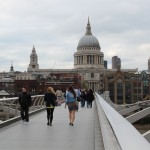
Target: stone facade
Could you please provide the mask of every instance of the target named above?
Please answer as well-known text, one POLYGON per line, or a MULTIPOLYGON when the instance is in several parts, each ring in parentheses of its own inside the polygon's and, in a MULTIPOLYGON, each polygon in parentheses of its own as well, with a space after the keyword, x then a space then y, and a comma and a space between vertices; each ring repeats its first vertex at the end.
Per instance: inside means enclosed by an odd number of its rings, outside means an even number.
POLYGON ((117 104, 121 104, 134 103, 138 101, 150 99, 150 73, 145 71, 139 72, 133 73, 135 72, 127 72, 120 70, 115 71, 117 72, 108 73, 108 72, 104 74, 104 91, 109 91, 110 93, 110 98, 113 102, 117 104))

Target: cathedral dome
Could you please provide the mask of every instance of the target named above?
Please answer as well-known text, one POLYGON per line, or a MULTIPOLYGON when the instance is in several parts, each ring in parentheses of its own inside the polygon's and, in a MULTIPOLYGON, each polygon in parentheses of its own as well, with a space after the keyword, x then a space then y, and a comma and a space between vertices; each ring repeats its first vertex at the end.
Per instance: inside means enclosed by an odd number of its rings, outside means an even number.
POLYGON ((100 48, 99 42, 96 37, 92 35, 91 30, 89 19, 88 18, 88 23, 86 28, 86 32, 85 36, 82 37, 79 41, 77 49, 86 48, 100 48))
POLYGON ((99 42, 98 41, 96 37, 92 35, 86 35, 84 36, 80 39, 80 40, 78 44, 78 48, 77 46, 78 49, 83 48, 89 47, 96 48, 100 48, 99 42))

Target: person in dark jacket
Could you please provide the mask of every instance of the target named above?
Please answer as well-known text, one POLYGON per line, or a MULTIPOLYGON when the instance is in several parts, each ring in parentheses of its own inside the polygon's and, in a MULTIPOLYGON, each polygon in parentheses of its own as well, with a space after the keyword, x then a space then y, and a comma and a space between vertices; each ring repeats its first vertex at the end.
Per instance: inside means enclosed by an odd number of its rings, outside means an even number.
POLYGON ((94 99, 94 95, 92 89, 88 89, 90 90, 88 91, 86 96, 87 102, 87 107, 90 108, 88 107, 92 108, 92 103, 94 99))
POLYGON ((52 126, 53 116, 54 109, 56 104, 56 100, 57 98, 55 93, 52 87, 48 87, 47 90, 47 92, 44 97, 44 101, 46 102, 47 118, 47 125, 48 125, 52 126))
POLYGON ((26 87, 22 87, 22 93, 20 95, 18 101, 19 99, 19 103, 21 108, 21 117, 23 121, 24 123, 24 121, 29 122, 29 106, 30 108, 32 103, 31 99, 31 95, 27 92, 27 88, 26 87))
POLYGON ((82 88, 80 97, 81 99, 81 106, 82 108, 86 106, 85 105, 86 96, 85 89, 84 91, 82 88))

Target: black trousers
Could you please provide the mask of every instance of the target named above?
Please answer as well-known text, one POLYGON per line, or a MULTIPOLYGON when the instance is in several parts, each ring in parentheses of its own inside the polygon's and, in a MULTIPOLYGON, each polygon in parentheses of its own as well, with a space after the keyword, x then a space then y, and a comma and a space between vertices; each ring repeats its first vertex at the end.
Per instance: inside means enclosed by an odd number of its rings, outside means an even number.
POLYGON ((88 107, 92 108, 92 101, 87 101, 87 107, 90 108, 88 107))
POLYGON ((29 122, 29 107, 21 107, 21 116, 22 120, 26 120, 24 121, 29 122))
POLYGON ((53 116, 54 108, 47 108, 47 118, 48 122, 52 123, 53 119, 53 116))

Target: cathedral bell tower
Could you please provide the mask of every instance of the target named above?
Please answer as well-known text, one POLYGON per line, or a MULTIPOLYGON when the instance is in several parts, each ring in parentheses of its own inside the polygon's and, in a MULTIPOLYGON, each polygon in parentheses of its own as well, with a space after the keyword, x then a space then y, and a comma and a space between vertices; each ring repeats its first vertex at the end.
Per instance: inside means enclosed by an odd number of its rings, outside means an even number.
POLYGON ((28 67, 28 71, 27 69, 28 72, 38 71, 39 70, 38 57, 36 53, 35 47, 33 46, 32 52, 30 56, 30 63, 28 67))

